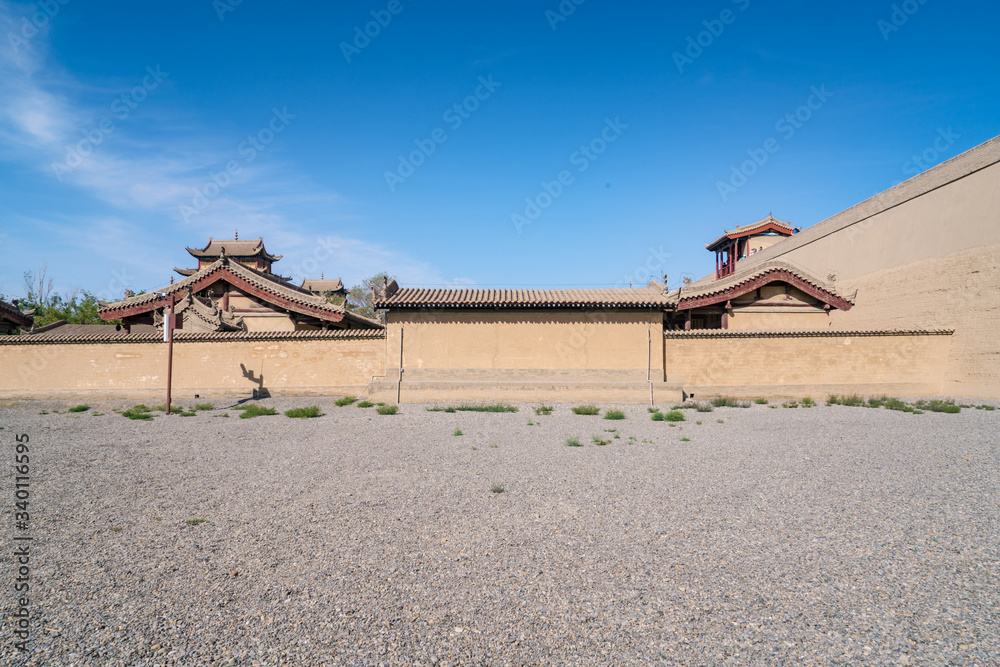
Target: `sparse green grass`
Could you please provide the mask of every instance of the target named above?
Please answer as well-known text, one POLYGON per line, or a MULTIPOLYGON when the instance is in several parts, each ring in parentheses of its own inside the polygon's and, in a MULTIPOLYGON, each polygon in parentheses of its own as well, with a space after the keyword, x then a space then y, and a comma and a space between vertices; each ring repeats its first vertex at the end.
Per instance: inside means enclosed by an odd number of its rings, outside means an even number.
POLYGON ((651 414, 651 420, 657 422, 664 421, 665 417, 663 413, 658 410, 651 414))
POLYGON ((566 440, 566 445, 570 447, 581 447, 583 446, 577 438, 571 438, 566 440))
POLYGON ((961 412, 961 407, 955 404, 953 400, 944 400, 935 399, 931 400, 918 400, 913 406, 919 410, 944 413, 955 414, 961 412))
POLYGON ((615 409, 608 409, 605 413, 603 418, 607 420, 623 420, 627 417, 623 411, 615 409))
POLYGON ((996 407, 989 405, 988 405, 982 404, 984 405, 976 406, 976 409, 979 409, 987 411, 994 411, 996 407))
POLYGON ((193 417, 197 415, 198 414, 194 411, 183 411, 176 413, 177 414, 181 417, 193 417))
POLYGON ((250 404, 245 406, 241 406, 233 409, 241 410, 240 419, 246 419, 264 416, 272 416, 278 414, 274 408, 266 407, 256 404, 250 404))
POLYGON ((489 447, 494 449, 498 448, 498 445, 494 444, 490 444, 489 447))
POLYGON ((296 408, 285 411, 285 416, 292 418, 317 418, 323 415, 318 406, 309 406, 311 407, 300 408, 296 408))
POLYGON ((547 416, 552 414, 554 409, 552 406, 547 406, 543 405, 535 408, 535 414, 541 416, 547 416))
POLYGON ((500 484, 494 484, 490 486, 490 491, 495 494, 502 494, 505 490, 504 486, 500 484))
POLYGON ((131 420, 152 420, 153 418, 148 407, 142 404, 140 404, 130 409, 120 412, 123 416, 131 420))
POLYGON ((799 406, 798 402, 794 400, 790 400, 792 401, 787 401, 783 403, 782 402, 782 407, 787 408, 798 408, 799 406))
POLYGON ((344 407, 352 404, 357 401, 357 397, 351 396, 345 396, 335 401, 335 405, 339 407, 344 407))
POLYGON ((660 412, 659 408, 653 407, 648 407, 647 409, 649 413, 654 414, 658 412, 660 412))
POLYGON ((471 449, 474 451, 477 451, 478 449, 478 448, 474 446, 473 445, 471 449))
POLYGON ((383 405, 376 408, 378 415, 393 415, 397 414, 398 410, 398 405, 383 405))
POLYGON ((815 406, 815 402, 812 398, 808 397, 804 397, 801 401, 802 406, 806 408, 810 408, 815 406))
POLYGON ((896 401, 899 399, 890 399, 887 395, 883 395, 878 397, 869 397, 866 402, 868 408, 877 408, 882 407, 891 400, 896 401))
POLYGON ((454 436, 461 436, 464 434, 463 433, 460 428, 456 428, 452 434, 454 436))
POLYGON ((827 400, 827 405, 841 405, 853 407, 860 407, 865 405, 865 399, 857 394, 851 394, 842 396, 834 395, 830 395, 827 400))
POLYGON ((122 530, 122 527, 118 526, 114 526, 109 529, 113 532, 118 532, 122 530))
POLYGON ((214 410, 214 404, 210 403, 200 403, 195 405, 192 409, 194 411, 209 411, 214 410))
POLYGON ((578 415, 586 415, 591 416, 598 415, 600 411, 598 407, 593 405, 583 405, 581 406, 577 406, 572 408, 572 412, 578 415))
POLYGON ((704 423, 701 421, 695 421, 696 425, 701 425, 704 423))
POLYGON ((754 402, 759 405, 768 405, 769 403, 768 399, 761 398, 755 398, 754 402))
POLYGON ((192 519, 186 520, 186 524, 190 526, 196 526, 207 522, 207 520, 199 518, 195 518, 197 519, 192 519))
POLYGON ((592 436, 592 443, 597 446, 604 446, 610 444, 612 440, 604 440, 599 437, 595 435, 596 436, 592 436))
POLYGON ((45 415, 49 414, 49 412, 45 410, 43 410, 39 412, 39 415, 45 415))
POLYGON ((365 400, 357 403, 356 407, 361 408, 370 408, 374 406, 375 404, 369 401, 365 400))
POLYGON ((751 407, 751 402, 748 400, 736 399, 732 397, 724 396, 712 398, 711 403, 714 407, 726 407, 747 408, 751 407))
POLYGON ((105 413, 97 412, 92 412, 91 415, 94 416, 104 416, 105 413))
POLYGON ((663 420, 669 422, 681 422, 685 420, 683 413, 677 410, 672 410, 664 414, 663 420))
POLYGON ((444 407, 434 406, 436 407, 426 408, 427 411, 432 412, 438 412, 455 413, 457 408, 451 407, 444 407))
POLYGON ((68 412, 73 413, 77 413, 84 412, 90 410, 90 406, 86 405, 78 405, 69 409, 68 412))
POLYGON ((427 408, 427 411, 452 413, 457 412, 473 412, 496 413, 515 413, 519 411, 519 407, 500 403, 495 404, 464 404, 455 406, 427 408))
POLYGON ((684 437, 683 437, 679 440, 682 442, 690 442, 690 438, 684 437))
POLYGON ((213 415, 213 417, 229 418, 230 416, 230 414, 228 413, 225 413, 221 414, 213 415))
POLYGON ((724 420, 722 419, 717 419, 716 422, 720 424, 724 423, 724 420))
POLYGON ((695 403, 695 408, 697 412, 711 412, 715 409, 712 404, 707 402, 702 403, 702 402, 695 403))

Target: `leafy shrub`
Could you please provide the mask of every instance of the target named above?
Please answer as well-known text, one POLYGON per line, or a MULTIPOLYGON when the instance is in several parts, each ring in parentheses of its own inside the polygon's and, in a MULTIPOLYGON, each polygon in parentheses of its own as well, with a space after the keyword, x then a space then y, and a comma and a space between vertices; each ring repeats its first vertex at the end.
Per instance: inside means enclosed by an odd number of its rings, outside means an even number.
POLYGON ((583 446, 579 441, 577 438, 571 438, 566 440, 566 445, 570 447, 581 447, 583 446))
POLYGON ((757 398, 753 401, 757 404, 762 405, 766 405, 769 403, 768 399, 761 398, 757 398))
POLYGON ((379 415, 393 415, 397 414, 398 410, 398 405, 383 405, 376 408, 379 415))
POLYGON ((581 415, 587 415, 589 416, 598 415, 600 411, 598 407, 593 405, 584 405, 571 408, 574 414, 581 415))
POLYGON ((659 422, 665 420, 664 414, 658 410, 651 414, 651 420, 659 422))
POLYGON ((554 409, 552 406, 545 406, 543 405, 535 408, 535 414, 540 416, 544 416, 551 415, 554 409))
POLYGON ((374 406, 374 403, 366 400, 365 401, 358 402, 356 407, 361 408, 369 408, 374 406))
POLYGON ((68 409, 68 412, 73 413, 85 412, 91 408, 87 405, 79 405, 68 409))
POLYGON ((810 408, 815 406, 815 401, 809 397, 804 397, 801 401, 802 406, 806 408, 810 408))
POLYGON ((841 405, 853 407, 861 407, 865 405, 865 401, 864 398, 856 394, 852 394, 843 396, 833 395, 828 396, 827 405, 841 405))
POLYGON ((799 406, 797 402, 793 400, 782 403, 782 407, 787 408, 798 408, 799 406))
POLYGON ((604 415, 604 419, 609 420, 623 420, 627 417, 623 411, 615 409, 611 409, 606 411, 604 415))
POLYGON ((121 412, 123 416, 131 420, 152 420, 153 416, 149 414, 149 409, 144 405, 140 405, 121 412))
POLYGON ((322 416, 319 406, 309 406, 311 407, 300 408, 296 408, 285 411, 285 416, 292 418, 316 418, 322 416))
POLYGON ((357 398, 352 396, 345 396, 335 401, 335 406, 342 407, 353 404, 357 401, 357 398))
POLYGON ((695 404, 695 408, 697 412, 712 412, 714 409, 711 403, 706 402, 702 403, 703 402, 699 402, 695 404))
POLYGON ((726 407, 747 408, 751 407, 751 402, 747 400, 736 399, 732 397, 724 396, 714 398, 711 402, 714 407, 726 407))
POLYGON ((681 422, 686 420, 682 412, 676 410, 672 410, 664 414, 663 420, 669 422, 681 422))

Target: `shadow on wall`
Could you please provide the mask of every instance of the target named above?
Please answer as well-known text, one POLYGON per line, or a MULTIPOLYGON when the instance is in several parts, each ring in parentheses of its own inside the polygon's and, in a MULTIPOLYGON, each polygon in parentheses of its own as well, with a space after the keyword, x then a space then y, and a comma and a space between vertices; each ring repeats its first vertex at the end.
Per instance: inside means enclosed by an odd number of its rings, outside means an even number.
POLYGON ((248 370, 245 365, 241 363, 240 365, 243 376, 252 382, 258 384, 257 388, 253 389, 253 399, 260 399, 270 397, 270 393, 264 386, 264 379, 262 374, 257 378, 254 377, 254 370, 248 370))

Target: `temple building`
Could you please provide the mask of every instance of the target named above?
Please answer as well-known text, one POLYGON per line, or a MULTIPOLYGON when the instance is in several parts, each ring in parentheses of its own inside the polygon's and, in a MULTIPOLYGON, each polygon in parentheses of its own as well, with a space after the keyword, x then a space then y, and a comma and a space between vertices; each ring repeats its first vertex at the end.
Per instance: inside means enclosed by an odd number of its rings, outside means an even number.
POLYGON ((30 328, 33 324, 33 319, 30 313, 24 313, 18 308, 16 303, 12 304, 0 299, 0 331, 5 331, 11 333, 15 333, 21 328, 30 328))
POLYGON ((381 329, 380 323, 347 310, 342 301, 329 298, 346 294, 341 280, 307 279, 298 287, 288 279, 272 272, 273 264, 283 257, 267 253, 262 238, 250 241, 239 239, 210 241, 204 248, 186 250, 199 261, 196 269, 175 269, 184 279, 145 294, 131 295, 119 302, 101 305, 100 316, 105 320, 120 320, 126 329, 139 324, 153 325, 162 329, 164 314, 170 306, 182 319, 182 330, 197 332, 266 332, 344 329, 381 329))
POLYGON ((724 231, 723 235, 711 243, 706 245, 707 249, 716 253, 716 280, 736 273, 736 265, 739 260, 745 259, 800 231, 789 224, 776 219, 770 213, 766 219, 742 227, 738 226, 732 231, 724 231))

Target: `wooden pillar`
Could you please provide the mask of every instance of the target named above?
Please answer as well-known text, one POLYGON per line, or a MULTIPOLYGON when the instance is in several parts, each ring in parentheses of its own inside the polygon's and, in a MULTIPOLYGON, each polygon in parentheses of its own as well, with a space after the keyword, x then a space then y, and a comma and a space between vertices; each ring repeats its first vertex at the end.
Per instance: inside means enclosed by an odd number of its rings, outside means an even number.
POLYGON ((689 308, 686 312, 686 318, 684 327, 686 331, 690 331, 691 329, 691 311, 689 308))

